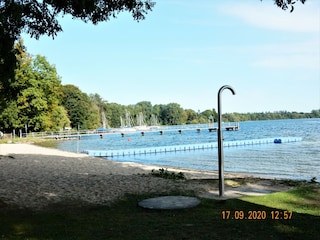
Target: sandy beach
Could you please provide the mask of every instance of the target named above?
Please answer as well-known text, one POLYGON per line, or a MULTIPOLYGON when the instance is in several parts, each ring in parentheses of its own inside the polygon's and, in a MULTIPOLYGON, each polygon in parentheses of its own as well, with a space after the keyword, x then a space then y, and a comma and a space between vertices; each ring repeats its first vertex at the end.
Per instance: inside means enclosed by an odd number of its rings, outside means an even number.
MULTIPOLYGON (((151 170, 162 168, 161 166, 150 166, 131 163, 122 163, 100 158, 90 157, 84 154, 79 154, 41 147, 29 144, 0 144, 0 205, 10 205, 25 208, 39 209, 54 203, 65 201, 77 201, 94 204, 110 204, 126 194, 137 194, 154 193, 158 195, 165 195, 173 191, 180 192, 191 190, 199 197, 218 198, 218 187, 212 184, 205 180, 218 178, 217 172, 204 172, 167 168, 171 171, 182 171, 189 180, 172 180, 154 177, 149 174, 151 170)), ((232 180, 226 181, 225 198, 262 194, 286 190, 291 187, 281 184, 275 184, 273 180, 255 179, 243 186, 236 185, 232 180)), ((226 174, 225 177, 232 178, 241 177, 250 178, 250 176, 235 174, 226 174)))

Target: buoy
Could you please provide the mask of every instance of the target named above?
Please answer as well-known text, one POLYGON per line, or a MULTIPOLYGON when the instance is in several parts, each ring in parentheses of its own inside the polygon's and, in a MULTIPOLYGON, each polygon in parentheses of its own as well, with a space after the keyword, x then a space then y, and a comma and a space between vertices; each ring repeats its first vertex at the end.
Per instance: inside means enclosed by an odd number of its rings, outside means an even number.
POLYGON ((282 143, 282 140, 280 139, 274 139, 274 143, 282 143))

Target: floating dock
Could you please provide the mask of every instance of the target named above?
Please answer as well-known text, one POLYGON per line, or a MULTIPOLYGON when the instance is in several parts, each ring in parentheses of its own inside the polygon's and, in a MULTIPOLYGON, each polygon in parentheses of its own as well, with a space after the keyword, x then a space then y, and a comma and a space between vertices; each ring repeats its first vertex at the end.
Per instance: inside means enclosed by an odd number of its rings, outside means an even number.
MULTIPOLYGON (((88 150, 82 151, 90 156, 99 157, 108 157, 112 158, 115 157, 128 156, 132 156, 146 154, 153 154, 170 152, 191 151, 209 149, 218 148, 218 142, 213 142, 211 143, 207 143, 193 144, 183 145, 167 146, 155 147, 141 148, 129 149, 107 150, 105 151, 101 150, 88 150)), ((302 141, 302 138, 296 137, 283 137, 281 138, 274 138, 254 139, 248 140, 228 141, 224 141, 223 144, 224 147, 233 147, 251 145, 278 143, 276 144, 283 143, 298 142, 302 141)))
MULTIPOLYGON (((83 137, 88 136, 96 136, 103 139, 103 135, 108 134, 119 134, 120 136, 124 136, 128 134, 140 134, 143 136, 150 132, 158 132, 161 136, 167 132, 176 132, 180 134, 186 131, 198 131, 196 132, 208 131, 210 132, 218 130, 218 127, 211 123, 207 128, 203 127, 196 127, 188 128, 188 125, 182 126, 182 128, 171 129, 164 126, 157 129, 138 130, 134 131, 125 131, 125 129, 111 129, 108 131, 103 132, 95 131, 78 131, 80 132, 74 131, 73 132, 67 131, 63 132, 41 133, 29 133, 28 136, 47 138, 47 139, 66 140, 79 140, 83 137)), ((222 129, 228 131, 236 131, 240 130, 240 122, 228 123, 221 126, 222 129)))

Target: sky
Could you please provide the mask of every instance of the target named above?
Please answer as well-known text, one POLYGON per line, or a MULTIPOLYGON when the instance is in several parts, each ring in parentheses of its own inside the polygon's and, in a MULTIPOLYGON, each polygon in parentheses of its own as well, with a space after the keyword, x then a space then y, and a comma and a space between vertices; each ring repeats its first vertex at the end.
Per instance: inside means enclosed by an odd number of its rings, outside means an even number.
POLYGON ((236 91, 235 96, 227 89, 221 93, 222 112, 234 112, 245 113, 249 112, 286 111, 309 112, 315 109, 320 109, 320 0, 308 0, 304 5, 296 2, 294 12, 284 11, 274 5, 273 1, 269 0, 218 1, 206 0, 193 1, 189 0, 155 0, 156 4, 153 10, 146 15, 146 19, 139 22, 134 21, 130 14, 122 13, 115 19, 95 25, 65 16, 59 20, 63 30, 55 39, 43 36, 38 40, 32 39, 25 34, 22 36, 28 52, 34 55, 39 54, 45 56, 50 63, 55 66, 63 84, 73 84, 88 94, 99 94, 104 100, 124 105, 135 104, 142 101, 150 101, 152 105, 159 104, 178 103, 183 108, 198 111, 217 108, 217 92, 223 85, 230 85, 236 91))

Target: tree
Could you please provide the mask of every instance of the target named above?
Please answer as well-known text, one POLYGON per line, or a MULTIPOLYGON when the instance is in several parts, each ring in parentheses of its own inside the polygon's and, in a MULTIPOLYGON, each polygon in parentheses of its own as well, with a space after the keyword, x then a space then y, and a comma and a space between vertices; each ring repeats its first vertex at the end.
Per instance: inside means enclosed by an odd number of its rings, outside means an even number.
POLYGON ((218 115, 215 109, 211 110, 206 110, 202 112, 201 111, 201 116, 205 117, 208 122, 208 120, 213 121, 217 121, 218 115))
POLYGON ((190 109, 186 109, 188 110, 184 110, 185 121, 183 121, 187 124, 195 124, 199 123, 199 117, 197 113, 194 110, 190 109))
POLYGON ((125 116, 125 113, 126 107, 122 105, 115 103, 107 103, 107 108, 106 115, 108 122, 111 127, 120 127, 121 125, 120 118, 125 116))
POLYGON ((181 108, 179 104, 175 103, 170 103, 166 105, 165 105, 161 112, 161 113, 160 117, 164 125, 178 125, 183 124, 183 114, 184 110, 181 108))
POLYGON ((150 120, 152 113, 153 108, 151 102, 147 101, 142 101, 135 104, 133 110, 134 108, 134 116, 136 117, 140 115, 142 112, 144 119, 145 117, 144 122, 145 120, 146 124, 150 124, 150 120))
POLYGON ((19 38, 20 34, 24 31, 31 35, 31 37, 39 38, 41 35, 56 36, 62 29, 58 22, 57 17, 60 15, 64 15, 69 14, 75 18, 81 19, 85 22, 91 22, 94 24, 101 22, 110 20, 111 17, 115 18, 120 12, 125 11, 130 12, 135 20, 141 20, 145 18, 145 14, 156 4, 148 0, 143 1, 139 0, 71 0, 67 1, 55 0, 45 0, 41 1, 33 0, 0 0, 0 23, 1 33, 15 40, 19 38))
POLYGON ((0 89, 3 92, 7 91, 10 80, 14 79, 14 70, 16 66, 16 62, 14 46, 15 41, 19 39, 22 32, 26 32, 32 37, 37 39, 42 35, 46 35, 55 37, 62 29, 57 19, 58 16, 69 14, 73 17, 83 20, 85 22, 91 22, 95 24, 115 18, 121 12, 126 11, 132 14, 133 18, 138 21, 144 19, 146 14, 151 11, 155 3, 148 0, 70 0, 66 1, 58 0, 45 0, 41 1, 33 0, 0 0, 0 89))
POLYGON ((63 101, 62 103, 68 113, 72 128, 91 129, 98 128, 100 125, 100 121, 99 110, 97 106, 92 102, 87 94, 82 92, 79 88, 73 85, 69 84, 62 87, 63 95, 63 101))
POLYGON ((1 114, 1 121, 7 130, 10 130, 16 128, 23 128, 27 125, 28 129, 32 131, 59 130, 70 123, 65 110, 61 106, 61 82, 54 66, 50 65, 47 61, 45 57, 38 55, 34 57, 27 53, 22 41, 19 41, 15 46, 15 51, 17 54, 17 66, 15 72, 15 76, 8 84, 8 90, 4 94, 4 100, 1 104, 0 108, 3 112, 1 114))
POLYGON ((307 1, 305 0, 275 0, 275 4, 283 10, 286 10, 290 8, 290 12, 294 11, 294 6, 297 1, 299 2, 299 1, 303 4, 307 1))
POLYGON ((90 99, 91 100, 93 105, 95 105, 95 109, 96 107, 98 109, 98 113, 100 117, 100 126, 104 126, 104 124, 106 128, 108 125, 108 119, 106 118, 107 102, 108 101, 103 100, 101 96, 100 95, 96 93, 97 94, 91 94, 89 95, 90 99))

